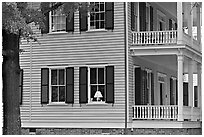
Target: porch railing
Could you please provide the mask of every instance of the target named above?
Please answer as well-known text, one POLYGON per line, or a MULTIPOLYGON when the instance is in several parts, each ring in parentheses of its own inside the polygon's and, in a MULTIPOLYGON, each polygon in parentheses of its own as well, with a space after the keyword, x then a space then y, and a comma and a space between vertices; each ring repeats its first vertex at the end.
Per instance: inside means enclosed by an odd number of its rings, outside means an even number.
POLYGON ((174 105, 135 105, 137 106, 133 106, 133 119, 177 119, 178 117, 178 106, 174 105))
POLYGON ((173 44, 177 43, 177 31, 175 30, 170 30, 168 31, 152 31, 136 32, 132 32, 132 35, 133 45, 148 44, 173 44))

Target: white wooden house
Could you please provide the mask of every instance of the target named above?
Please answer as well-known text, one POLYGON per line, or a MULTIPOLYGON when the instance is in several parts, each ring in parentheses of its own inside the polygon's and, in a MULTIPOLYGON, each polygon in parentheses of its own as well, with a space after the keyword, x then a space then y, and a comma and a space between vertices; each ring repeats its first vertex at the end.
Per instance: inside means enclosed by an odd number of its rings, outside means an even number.
MULTIPOLYGON (((136 128, 199 128, 202 120, 201 113, 201 65, 202 61, 201 44, 201 3, 191 2, 136 2, 132 3, 128 2, 94 2, 99 8, 95 10, 94 14, 90 12, 88 17, 82 16, 79 11, 75 12, 72 19, 68 19, 60 13, 60 9, 47 14, 46 29, 41 30, 32 23, 32 27, 38 38, 38 42, 27 42, 23 40, 20 48, 25 51, 20 56, 20 65, 22 70, 21 97, 21 113, 22 127, 29 128, 136 128), (192 31, 192 27, 197 27, 196 39, 193 38, 192 31), (187 34, 183 31, 186 26, 188 29, 187 34), (188 79, 184 81, 184 75, 187 75, 188 79), (196 84, 192 84, 194 80, 196 84)), ((32 7, 37 7, 41 3, 32 3, 32 7)))

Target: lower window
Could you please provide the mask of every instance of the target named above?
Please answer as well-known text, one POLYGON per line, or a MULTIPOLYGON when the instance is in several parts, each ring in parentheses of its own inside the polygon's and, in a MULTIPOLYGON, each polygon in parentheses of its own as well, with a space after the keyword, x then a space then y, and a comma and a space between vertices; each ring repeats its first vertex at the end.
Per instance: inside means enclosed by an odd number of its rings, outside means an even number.
POLYGON ((65 69, 51 69, 51 102, 65 102, 65 69))
POLYGON ((90 74, 89 72, 90 78, 90 83, 89 98, 89 102, 104 102, 105 100, 105 68, 103 67, 96 67, 98 68, 94 67, 96 68, 90 68, 90 74))

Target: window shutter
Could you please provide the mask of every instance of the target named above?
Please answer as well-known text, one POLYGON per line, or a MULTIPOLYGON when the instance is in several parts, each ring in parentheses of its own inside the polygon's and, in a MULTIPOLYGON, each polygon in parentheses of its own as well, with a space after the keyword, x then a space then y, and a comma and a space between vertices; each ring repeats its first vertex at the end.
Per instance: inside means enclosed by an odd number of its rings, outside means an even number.
POLYGON ((49 101, 49 68, 41 68, 41 104, 47 104, 49 101))
POLYGON ((79 74, 79 101, 80 105, 82 103, 88 103, 88 73, 87 75, 88 70, 87 67, 80 67, 79 74))
POLYGON ((151 73, 151 105, 154 105, 154 75, 155 74, 151 73))
POLYGON ((183 104, 184 106, 188 106, 188 83, 187 82, 183 82, 183 104))
POLYGON ((74 32, 74 13, 73 11, 72 15, 66 17, 66 31, 69 32, 74 32))
POLYGON ((176 105, 178 105, 178 80, 176 80, 176 105))
POLYGON ((66 68, 66 98, 65 103, 72 103, 73 105, 74 101, 74 67, 70 67, 66 68))
POLYGON ((23 89, 23 69, 20 69, 20 73, 19 82, 19 101, 20 105, 22 105, 22 101, 23 89))
POLYGON ((172 30, 173 26, 172 28, 172 19, 169 19, 169 30, 172 30))
POLYGON ((106 2, 105 5, 105 29, 109 29, 113 30, 114 28, 114 2, 106 2))
POLYGON ((174 101, 173 92, 173 80, 174 79, 170 78, 170 105, 174 105, 174 101))
POLYGON ((147 88, 147 72, 148 71, 144 70, 144 104, 147 105, 149 99, 149 95, 147 94, 149 94, 147 88))
MULTIPOLYGON (((45 26, 46 27, 41 28, 41 32, 42 34, 49 33, 49 12, 45 13, 44 12, 44 17, 43 22, 45 26)), ((50 3, 48 2, 41 2, 41 9, 42 13, 48 9, 50 5, 50 3)))
POLYGON ((106 103, 114 103, 114 66, 106 66, 106 103))
POLYGON ((194 86, 194 107, 198 107, 198 95, 197 86, 194 86))
POLYGON ((141 68, 135 68, 135 105, 141 105, 141 83, 142 79, 141 74, 141 68))
POLYGON ((80 27, 80 31, 87 31, 88 29, 88 22, 87 15, 87 11, 82 9, 81 7, 79 10, 79 19, 80 27))
POLYGON ((140 31, 146 31, 146 3, 144 2, 139 2, 139 6, 140 20, 140 31))
POLYGON ((150 31, 153 31, 154 27, 154 24, 153 21, 154 23, 153 18, 153 8, 154 7, 150 6, 150 31))
POLYGON ((135 25, 135 19, 134 10, 135 6, 134 8, 134 2, 131 2, 131 30, 134 31, 136 30, 135 25))
POLYGON ((175 23, 175 30, 177 30, 177 23, 175 23))

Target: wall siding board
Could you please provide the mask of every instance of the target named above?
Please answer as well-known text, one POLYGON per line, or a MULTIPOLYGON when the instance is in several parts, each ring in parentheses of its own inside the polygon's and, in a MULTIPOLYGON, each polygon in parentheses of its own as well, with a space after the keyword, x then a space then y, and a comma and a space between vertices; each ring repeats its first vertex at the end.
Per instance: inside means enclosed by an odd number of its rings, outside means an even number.
POLYGON ((124 49, 124 15, 123 11, 124 6, 122 2, 114 2, 114 31, 96 32, 79 32, 79 12, 76 12, 74 18, 74 26, 75 30, 74 33, 52 34, 45 34, 41 35, 37 25, 32 24, 32 27, 38 38, 38 42, 28 43, 24 40, 20 46, 20 48, 27 51, 20 55, 20 65, 24 70, 24 79, 23 104, 21 107, 21 115, 22 123, 56 123, 67 123, 96 123, 101 122, 124 123, 125 86, 124 49), (106 63, 114 66, 115 76, 115 104, 108 104, 104 106, 79 104, 79 67, 89 64, 95 64, 98 63, 106 63), (74 105, 63 105, 59 106, 43 105, 40 104, 40 77, 41 79, 40 69, 49 65, 62 65, 74 67, 74 105))

